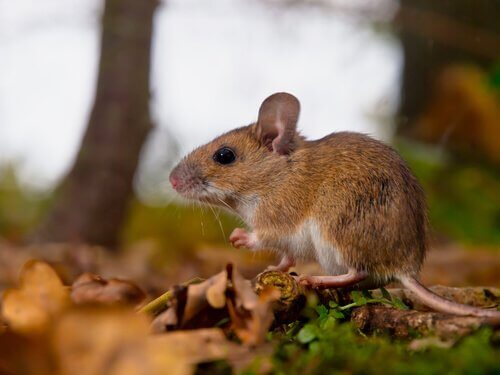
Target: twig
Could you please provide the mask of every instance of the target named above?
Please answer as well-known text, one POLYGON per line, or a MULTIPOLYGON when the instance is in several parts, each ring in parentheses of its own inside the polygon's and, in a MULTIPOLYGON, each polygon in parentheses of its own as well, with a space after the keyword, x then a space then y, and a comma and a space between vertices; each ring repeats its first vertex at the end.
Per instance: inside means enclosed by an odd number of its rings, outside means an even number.
MULTIPOLYGON (((171 288, 169 290, 160 296, 150 302, 144 306, 138 311, 141 313, 151 314, 149 315, 155 316, 159 314, 168 308, 169 303, 173 296, 173 292, 171 288)), ((197 277, 180 284, 183 286, 187 286, 200 283, 205 279, 197 277)))

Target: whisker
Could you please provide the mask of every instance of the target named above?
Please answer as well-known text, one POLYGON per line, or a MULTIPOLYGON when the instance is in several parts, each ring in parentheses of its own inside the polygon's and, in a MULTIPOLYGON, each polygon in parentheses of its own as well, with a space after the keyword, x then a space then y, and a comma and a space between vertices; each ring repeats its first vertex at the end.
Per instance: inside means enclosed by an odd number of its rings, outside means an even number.
POLYGON ((230 211, 234 213, 241 222, 243 225, 245 222, 243 218, 243 217, 228 204, 223 200, 221 198, 217 197, 218 200, 227 207, 228 207, 230 211))
POLYGON ((205 237, 205 228, 203 220, 204 212, 204 208, 200 205, 198 204, 199 207, 201 207, 200 214, 200 222, 202 233, 202 237, 205 237))
POLYGON ((219 225, 219 227, 225 243, 227 244, 227 240, 224 229, 222 223, 220 219, 220 217, 216 212, 214 208, 210 205, 208 207, 210 208, 214 215, 219 225))

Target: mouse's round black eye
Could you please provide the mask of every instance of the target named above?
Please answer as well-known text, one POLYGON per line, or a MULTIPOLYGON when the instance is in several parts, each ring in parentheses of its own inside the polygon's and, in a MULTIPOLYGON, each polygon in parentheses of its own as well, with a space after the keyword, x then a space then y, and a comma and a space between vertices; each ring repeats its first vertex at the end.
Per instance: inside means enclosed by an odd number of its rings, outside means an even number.
POLYGON ((218 150, 217 150, 213 156, 213 158, 217 163, 225 165, 234 162, 236 158, 236 156, 233 150, 227 147, 223 147, 218 150))

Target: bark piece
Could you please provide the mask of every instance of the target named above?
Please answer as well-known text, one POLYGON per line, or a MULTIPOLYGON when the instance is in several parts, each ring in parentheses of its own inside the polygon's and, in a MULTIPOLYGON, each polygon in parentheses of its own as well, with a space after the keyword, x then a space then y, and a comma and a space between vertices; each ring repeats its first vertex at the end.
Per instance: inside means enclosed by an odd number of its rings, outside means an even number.
POLYGON ((274 314, 277 322, 284 323, 295 320, 304 306, 306 301, 306 290, 300 285, 296 281, 293 276, 287 273, 279 271, 266 271, 256 276, 252 282, 254 290, 259 295, 268 288, 272 287, 278 290, 280 294, 279 298, 273 305, 274 314))
POLYGON ((482 319, 475 317, 470 317, 454 316, 440 313, 411 310, 402 311, 382 306, 368 305, 353 309, 351 320, 356 326, 366 333, 382 332, 398 338, 410 338, 416 335, 432 336, 436 336, 442 339, 454 339, 471 333, 479 328, 482 324, 482 319))

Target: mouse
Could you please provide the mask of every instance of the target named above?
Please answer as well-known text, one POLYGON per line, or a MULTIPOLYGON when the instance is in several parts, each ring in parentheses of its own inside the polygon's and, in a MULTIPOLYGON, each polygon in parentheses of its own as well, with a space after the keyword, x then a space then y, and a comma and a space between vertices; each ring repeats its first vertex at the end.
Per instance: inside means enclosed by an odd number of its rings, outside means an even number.
POLYGON ((316 140, 307 140, 297 129, 301 104, 293 94, 278 92, 266 98, 260 106, 257 121, 230 131, 197 148, 183 158, 170 173, 169 180, 175 191, 185 198, 224 208, 239 216, 248 228, 235 228, 228 239, 235 248, 243 247, 255 251, 266 249, 274 251, 280 258, 279 264, 269 268, 286 272, 298 261, 317 261, 327 275, 300 275, 298 282, 310 288, 380 287, 392 281, 398 281, 428 307, 436 311, 450 314, 500 319, 500 311, 460 304, 437 295, 419 282, 419 275, 429 244, 429 225, 424 191, 407 164, 394 148, 365 134, 346 131, 336 132, 316 140))

